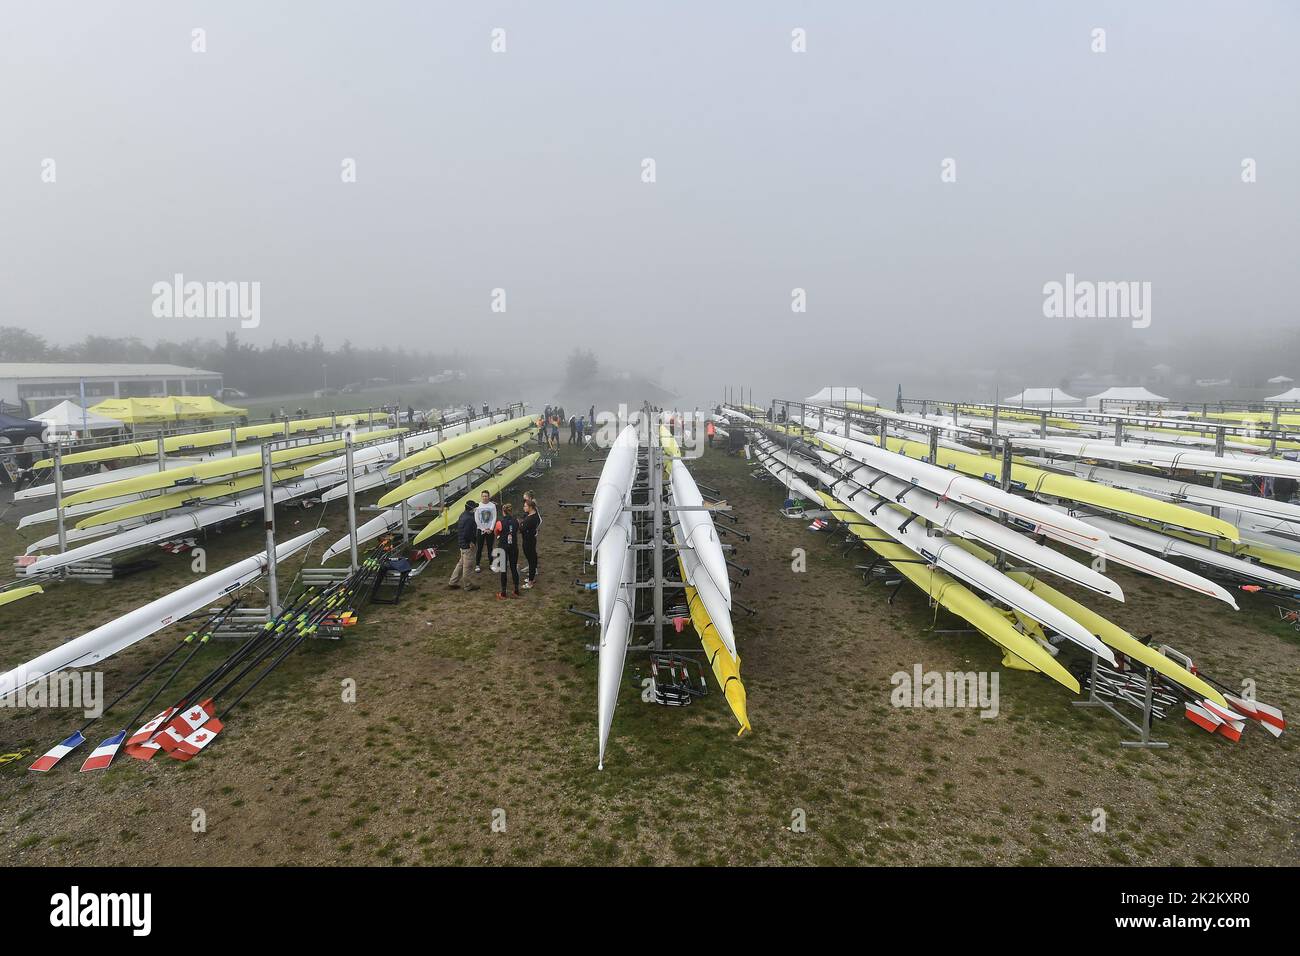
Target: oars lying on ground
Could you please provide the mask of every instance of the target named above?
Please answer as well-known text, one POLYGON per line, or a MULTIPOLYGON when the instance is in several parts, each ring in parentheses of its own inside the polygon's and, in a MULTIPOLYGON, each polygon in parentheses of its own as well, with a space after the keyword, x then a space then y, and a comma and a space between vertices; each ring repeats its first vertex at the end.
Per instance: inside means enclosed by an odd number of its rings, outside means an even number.
MULTIPOLYGON (((34 771, 46 772, 52 769, 62 758, 85 742, 84 733, 134 691, 182 649, 191 643, 194 647, 174 673, 160 687, 141 709, 141 713, 189 661, 200 646, 207 641, 212 631, 234 608, 238 601, 211 614, 203 626, 189 633, 159 661, 150 667, 96 717, 88 722, 43 755, 29 768, 34 771)), ((125 731, 104 741, 83 765, 82 770, 98 768, 89 766, 107 746, 116 742, 103 765, 107 766, 125 734, 125 731)), ((137 716, 127 721, 128 728, 139 717, 137 716)))
POLYGON ((243 660, 270 637, 284 628, 299 609, 317 597, 321 593, 313 589, 308 589, 301 592, 283 609, 278 617, 268 622, 258 631, 243 642, 220 663, 184 694, 171 706, 166 708, 134 733, 126 742, 125 747, 128 754, 139 759, 150 759, 159 749, 152 739, 164 724, 243 660))
POLYGON ((141 759, 149 759, 161 749, 177 759, 188 759, 206 746, 225 725, 217 715, 215 704, 278 650, 279 652, 230 705, 223 708, 220 716, 226 718, 234 707, 272 672, 308 637, 315 633, 323 622, 351 603, 372 579, 379 566, 378 548, 353 575, 324 589, 303 593, 295 603, 190 692, 174 707, 164 711, 133 735, 128 753, 141 759), (244 665, 205 699, 194 705, 188 703, 228 676, 240 662, 244 665))

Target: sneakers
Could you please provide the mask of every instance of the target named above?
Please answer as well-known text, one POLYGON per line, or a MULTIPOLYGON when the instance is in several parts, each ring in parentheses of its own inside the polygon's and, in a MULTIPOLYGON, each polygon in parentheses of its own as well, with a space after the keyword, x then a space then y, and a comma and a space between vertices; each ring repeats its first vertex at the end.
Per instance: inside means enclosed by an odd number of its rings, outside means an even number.
POLYGON ((520 597, 520 591, 517 589, 515 589, 512 594, 512 597, 516 598, 520 597))
POLYGON ((502 600, 506 599, 506 595, 504 591, 500 592, 497 592, 496 596, 497 600, 502 600))
POLYGON ((460 584, 450 583, 446 586, 450 589, 456 590, 461 588, 460 584))
POLYGON ((481 566, 476 565, 475 570, 476 573, 480 573, 482 569, 481 570, 481 566))
POLYGON ((465 584, 462 589, 466 591, 475 591, 479 589, 479 586, 475 584, 465 584))
POLYGON ((522 589, 530 589, 533 587, 533 583, 531 581, 527 581, 522 584, 522 589))

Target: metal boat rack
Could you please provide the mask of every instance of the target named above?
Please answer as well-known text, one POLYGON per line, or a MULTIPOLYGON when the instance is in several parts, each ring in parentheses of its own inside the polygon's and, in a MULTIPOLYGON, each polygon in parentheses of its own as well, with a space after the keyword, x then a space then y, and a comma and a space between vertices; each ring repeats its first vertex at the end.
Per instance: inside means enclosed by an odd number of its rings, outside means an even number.
MULTIPOLYGON (((733 536, 748 541, 750 535, 734 525, 731 505, 718 501, 697 506, 677 506, 668 503, 664 480, 665 453, 660 439, 658 410, 647 406, 641 411, 642 421, 651 423, 647 445, 638 453, 638 474, 633 484, 632 501, 624 510, 633 513, 634 550, 649 552, 649 573, 642 572, 638 561, 638 579, 632 588, 652 592, 649 612, 634 618, 633 626, 653 629, 653 636, 641 643, 629 643, 627 650, 662 655, 665 651, 665 625, 674 628, 682 609, 665 606, 665 595, 669 592, 684 592, 684 582, 666 579, 665 556, 675 554, 680 547, 666 540, 675 512, 704 511, 732 523, 730 527, 717 525, 718 537, 733 536)), ((584 619, 589 626, 600 623, 597 615, 570 605, 568 611, 584 619)), ((671 654, 703 654, 701 648, 673 648, 671 654)), ((749 569, 728 559, 728 565, 747 577, 749 569)), ((732 606, 752 615, 758 612, 733 599, 732 606)), ((590 507, 590 502, 559 502, 562 507, 590 507)), ((566 543, 587 544, 585 534, 582 538, 564 537, 566 543)), ((722 543, 723 554, 735 554, 735 545, 722 543)), ((701 489, 716 497, 716 490, 700 484, 701 489)), ((599 476, 578 476, 583 481, 597 480, 599 476)), ((577 587, 588 589, 580 579, 574 582, 577 587)), ((592 644, 586 649, 595 652, 599 646, 592 644)), ((586 524, 585 520, 578 519, 574 522, 586 524)))
POLYGON ((1088 697, 1084 700, 1071 701, 1072 706, 1083 708, 1101 708, 1140 736, 1135 740, 1121 741, 1121 747, 1155 749, 1166 749, 1170 744, 1151 738, 1152 717, 1163 718, 1170 708, 1178 704, 1178 698, 1158 687, 1155 670, 1145 667, 1145 678, 1136 682, 1132 671, 1120 671, 1102 662, 1097 655, 1091 655, 1091 663, 1089 671, 1081 683, 1087 683, 1088 697), (1140 710, 1140 722, 1132 719, 1118 709, 1112 701, 1126 703, 1140 710))

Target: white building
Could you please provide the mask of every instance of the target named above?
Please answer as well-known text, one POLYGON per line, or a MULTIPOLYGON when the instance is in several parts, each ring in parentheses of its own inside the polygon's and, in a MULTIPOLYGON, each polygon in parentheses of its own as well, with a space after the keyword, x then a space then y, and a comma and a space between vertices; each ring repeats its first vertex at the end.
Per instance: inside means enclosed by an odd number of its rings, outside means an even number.
POLYGON ((66 399, 87 408, 107 398, 139 398, 169 395, 216 395, 224 385, 221 373, 167 364, 69 363, 39 363, 0 363, 0 401, 23 408, 27 415, 36 415, 66 399))

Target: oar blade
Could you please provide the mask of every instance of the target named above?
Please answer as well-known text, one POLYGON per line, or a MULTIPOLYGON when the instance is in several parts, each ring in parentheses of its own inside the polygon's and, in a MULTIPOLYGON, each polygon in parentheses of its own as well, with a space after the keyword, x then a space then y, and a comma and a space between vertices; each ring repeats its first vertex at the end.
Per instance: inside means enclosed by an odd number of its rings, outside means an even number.
POLYGON ((178 742, 168 753, 171 758, 181 760, 187 760, 196 755, 209 744, 222 729, 224 725, 220 719, 213 716, 202 726, 178 742))
POLYGON ((123 730, 101 742, 83 763, 79 772, 84 772, 107 769, 126 738, 126 731, 123 730))
POLYGON ((149 760, 160 750, 159 746, 152 740, 153 736, 158 730, 175 712, 175 708, 169 707, 157 715, 138 730, 126 741, 125 752, 136 759, 149 760))
POLYGON ((188 707, 175 714, 155 740, 162 749, 169 753, 213 718, 213 699, 209 698, 199 704, 188 707))
POLYGON ((49 772, 62 758, 86 741, 81 731, 77 731, 47 752, 31 765, 30 770, 38 772, 49 772))

